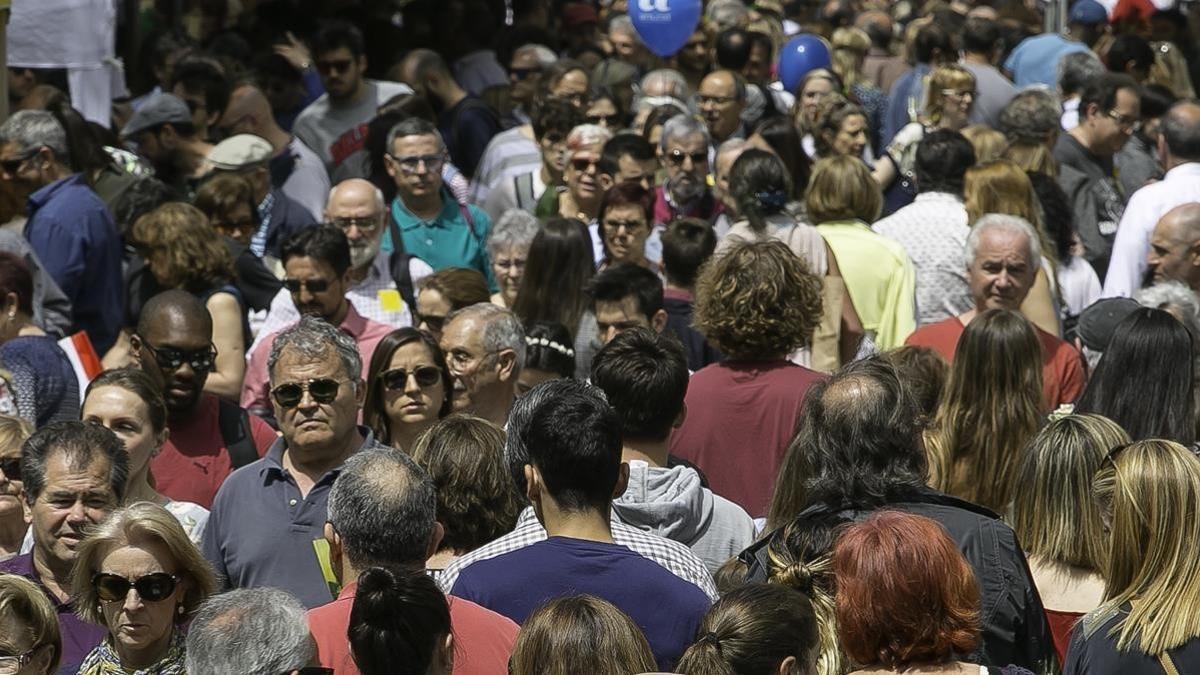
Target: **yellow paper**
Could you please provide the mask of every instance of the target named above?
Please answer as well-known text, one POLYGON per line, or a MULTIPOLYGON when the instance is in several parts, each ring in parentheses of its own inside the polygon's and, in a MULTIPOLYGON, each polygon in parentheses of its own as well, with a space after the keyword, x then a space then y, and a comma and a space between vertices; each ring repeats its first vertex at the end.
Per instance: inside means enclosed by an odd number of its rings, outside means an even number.
POLYGON ((403 310, 404 306, 404 302, 399 292, 395 289, 382 289, 378 291, 378 297, 382 310, 390 312, 398 312, 403 310))

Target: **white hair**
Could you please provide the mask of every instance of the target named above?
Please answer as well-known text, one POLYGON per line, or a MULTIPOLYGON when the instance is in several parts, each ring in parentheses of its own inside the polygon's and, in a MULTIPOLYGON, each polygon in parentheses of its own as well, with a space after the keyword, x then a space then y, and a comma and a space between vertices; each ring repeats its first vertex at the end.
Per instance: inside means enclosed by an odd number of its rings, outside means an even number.
POLYGON ((585 147, 596 145, 602 145, 612 138, 612 132, 606 128, 593 124, 582 124, 573 128, 567 136, 565 142, 569 150, 575 151, 585 147))
POLYGON ((557 62, 558 58, 554 51, 544 45, 533 43, 528 43, 516 48, 513 53, 513 57, 530 53, 533 55, 541 67, 545 68, 557 62))
MULTIPOLYGON (((374 203, 381 212, 385 209, 386 203, 383 192, 376 186, 372 186, 373 190, 374 203)), ((338 190, 346 181, 342 181, 331 188, 325 204, 329 204, 338 190)), ((356 180, 354 179, 346 179, 349 180, 356 180)))
POLYGON ((968 268, 974 263, 980 241, 985 233, 995 231, 1025 235, 1027 242, 1030 264, 1035 270, 1041 266, 1041 254, 1039 248, 1039 237, 1033 226, 1026 220, 1017 216, 1007 214, 989 213, 979 218, 972 227, 965 246, 965 261, 968 268))

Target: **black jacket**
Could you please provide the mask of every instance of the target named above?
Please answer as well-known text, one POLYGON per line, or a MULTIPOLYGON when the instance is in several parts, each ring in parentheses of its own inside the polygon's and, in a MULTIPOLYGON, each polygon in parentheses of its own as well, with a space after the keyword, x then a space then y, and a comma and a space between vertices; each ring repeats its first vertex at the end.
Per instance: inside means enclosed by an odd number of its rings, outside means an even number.
MULTIPOLYGON (((1004 666, 1014 664, 1038 673, 1058 671, 1052 638, 1041 601, 1032 579, 1025 556, 1016 539, 1016 534, 993 513, 983 507, 926 488, 909 499, 888 504, 884 507, 927 517, 942 524, 972 567, 980 586, 982 637, 980 649, 966 657, 969 661, 985 665, 1004 666)), ((767 544, 771 538, 768 534, 738 556, 750 566, 749 581, 765 581, 768 568, 767 544)), ((847 505, 839 509, 820 504, 807 508, 797 519, 823 514, 836 514, 851 520, 862 520, 872 512, 847 505)))

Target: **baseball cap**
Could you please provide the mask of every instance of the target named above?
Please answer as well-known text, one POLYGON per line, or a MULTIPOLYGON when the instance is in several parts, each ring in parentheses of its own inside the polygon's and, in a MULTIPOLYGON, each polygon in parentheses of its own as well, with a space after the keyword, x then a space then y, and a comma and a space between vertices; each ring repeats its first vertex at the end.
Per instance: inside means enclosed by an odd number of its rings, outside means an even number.
POLYGON ((228 138, 215 145, 208 155, 207 159, 214 169, 233 171, 268 161, 274 153, 273 146, 266 140, 256 135, 250 134, 239 134, 228 138))
POLYGON ((1095 0, 1077 0, 1070 9, 1068 22, 1087 25, 1094 25, 1108 22, 1108 17, 1107 10, 1100 3, 1095 0))
POLYGON ((121 135, 127 137, 164 124, 192 124, 191 113, 186 103, 175 95, 167 93, 160 93, 152 96, 137 109, 121 131, 121 135))
POLYGON ((561 17, 563 26, 569 28, 586 24, 594 24, 598 23, 598 15, 596 11, 590 4, 578 2, 574 2, 565 4, 562 9, 561 17))
POLYGON ((1117 324, 1142 306, 1131 298, 1119 297, 1102 299, 1087 307, 1079 317, 1076 330, 1082 345, 1095 352, 1103 352, 1107 348, 1117 324))

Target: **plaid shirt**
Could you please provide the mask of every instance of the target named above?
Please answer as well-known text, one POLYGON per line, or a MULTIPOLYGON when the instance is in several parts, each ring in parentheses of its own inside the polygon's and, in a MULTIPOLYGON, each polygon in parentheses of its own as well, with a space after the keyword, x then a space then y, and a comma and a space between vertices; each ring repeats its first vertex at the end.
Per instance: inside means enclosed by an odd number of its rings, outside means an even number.
MULTIPOLYGON (((638 529, 621 522, 614 516, 611 523, 613 541, 657 563, 678 577, 697 586, 713 601, 718 599, 717 590, 712 577, 701 560, 687 546, 638 529)), ((449 593, 463 569, 475 562, 490 559, 525 547, 547 539, 547 532, 537 520, 532 507, 527 507, 521 514, 513 531, 455 560, 435 578, 444 592, 449 593)))

